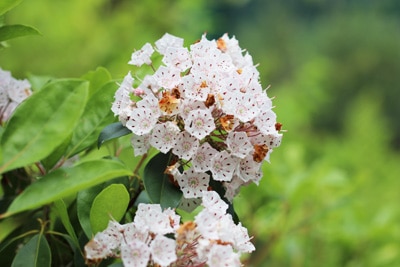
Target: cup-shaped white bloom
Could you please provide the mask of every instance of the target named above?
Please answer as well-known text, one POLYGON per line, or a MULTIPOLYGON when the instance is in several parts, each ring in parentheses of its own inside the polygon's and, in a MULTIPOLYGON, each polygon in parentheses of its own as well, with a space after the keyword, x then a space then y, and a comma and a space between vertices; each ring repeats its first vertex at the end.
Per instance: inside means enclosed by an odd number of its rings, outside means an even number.
POLYGON ((237 169, 236 174, 245 182, 253 181, 254 182, 258 183, 259 180, 262 175, 261 167, 261 163, 254 161, 253 156, 249 155, 243 159, 241 159, 237 169))
POLYGON ((148 43, 146 43, 141 49, 132 53, 131 59, 128 63, 128 64, 135 65, 139 67, 144 64, 150 65, 151 63, 151 55, 153 54, 154 50, 152 46, 148 43))
POLYGON ((207 266, 212 267, 217 267, 226 266, 233 267, 237 266, 238 267, 242 266, 240 260, 239 254, 234 252, 232 247, 230 246, 224 245, 214 244, 211 248, 208 254, 207 265, 207 266))
POLYGON ((231 228, 232 232, 231 232, 234 239, 233 246, 237 251, 244 253, 250 253, 254 251, 255 249, 254 245, 250 242, 251 237, 249 237, 247 228, 243 227, 241 223, 239 221, 239 224, 231 228))
POLYGON ((166 153, 174 147, 176 143, 178 138, 179 132, 180 131, 177 125, 172 122, 165 122, 167 123, 156 124, 151 134, 150 141, 149 141, 151 145, 163 153, 166 153))
POLYGON ((226 141, 228 147, 232 155, 237 156, 235 157, 243 158, 245 157, 253 151, 253 146, 249 138, 245 132, 238 132, 230 131, 228 135, 226 141))
POLYGON ((134 222, 136 225, 153 233, 158 234, 165 235, 163 234, 173 233, 174 231, 170 223, 170 218, 168 213, 163 213, 160 205, 147 204, 139 203, 134 222))
POLYGON ((203 193, 202 200, 202 206, 206 209, 217 215, 221 215, 225 214, 228 208, 228 204, 220 198, 220 197, 217 192, 213 191, 208 191, 203 193))
POLYGON ((132 239, 134 240, 130 240, 126 243, 121 244, 121 258, 124 265, 124 267, 146 267, 150 258, 150 249, 147 244, 142 241, 137 239, 132 239))
POLYGON ((193 169, 190 169, 185 171, 180 175, 177 178, 178 183, 185 198, 197 198, 202 196, 203 192, 207 191, 208 185, 209 187, 209 182, 210 178, 208 174, 199 172, 197 172, 193 169))
POLYGON ((192 165, 194 169, 195 170, 199 172, 205 172, 211 169, 211 165, 213 156, 219 152, 216 149, 212 148, 210 144, 208 143, 203 143, 198 149, 192 158, 192 165))
POLYGON ((179 135, 175 146, 173 150, 173 153, 179 157, 185 160, 190 160, 192 157, 196 152, 199 146, 199 142, 198 139, 192 136, 187 132, 186 131, 182 131, 179 135))
POLYGON ((153 76, 157 81, 159 86, 166 89, 172 89, 178 85, 181 81, 180 71, 178 69, 174 68, 169 68, 164 66, 160 66, 154 74, 153 76))
POLYGON ((276 132, 275 123, 276 125, 276 114, 270 109, 268 110, 264 110, 260 112, 257 116, 254 121, 254 125, 257 126, 258 130, 265 135, 267 135, 276 132))
POLYGON ((176 243, 174 239, 168 238, 162 235, 157 235, 153 240, 150 245, 150 249, 152 258, 153 261, 162 267, 170 265, 172 262, 176 261, 177 257, 175 249, 176 249, 176 243))
POLYGON ((133 82, 134 80, 130 72, 124 77, 123 81, 117 90, 114 96, 115 100, 112 105, 111 111, 112 110, 115 116, 119 116, 121 114, 122 110, 129 106, 131 103, 130 95, 133 87, 133 82))
POLYGON ((232 178, 235 170, 239 162, 239 159, 234 157, 224 150, 224 151, 219 152, 213 156, 211 166, 211 170, 213 177, 214 180, 219 181, 230 181, 232 178))
POLYGON ((188 69, 192 66, 192 61, 188 49, 183 47, 168 47, 162 61, 166 66, 178 69, 181 73, 182 72, 188 69))
POLYGON ((196 109, 198 110, 193 110, 189 112, 188 117, 184 119, 185 126, 185 130, 195 137, 200 140, 211 133, 215 128, 214 118, 213 117, 210 110, 206 109, 196 109))
POLYGON ((172 47, 176 47, 178 48, 183 47, 183 45, 184 41, 183 38, 177 37, 168 33, 165 33, 160 39, 155 42, 155 45, 158 52, 163 55, 166 53, 168 48, 172 47))
POLYGON ((135 134, 138 135, 142 135, 150 133, 156 124, 158 119, 158 115, 153 113, 151 109, 147 108, 135 108, 131 112, 130 111, 129 118, 126 123, 126 127, 130 130, 135 134))
POLYGON ((256 103, 254 96, 248 93, 235 92, 225 96, 224 104, 223 109, 227 114, 233 115, 243 122, 247 122, 253 119, 258 115, 260 111, 256 103))
POLYGON ((131 144, 134 150, 134 154, 135 156, 144 155, 148 151, 151 146, 149 141, 150 139, 150 134, 141 135, 137 135, 133 134, 131 138, 131 144))

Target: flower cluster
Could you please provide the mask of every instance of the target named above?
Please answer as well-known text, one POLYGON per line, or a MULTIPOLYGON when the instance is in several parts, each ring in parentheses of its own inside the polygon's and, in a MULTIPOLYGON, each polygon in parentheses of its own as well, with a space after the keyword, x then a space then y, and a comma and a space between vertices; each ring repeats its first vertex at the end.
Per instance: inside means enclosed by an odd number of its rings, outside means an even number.
POLYGON ((204 34, 198 42, 190 45, 190 49, 183 46, 183 40, 167 33, 155 43, 155 47, 147 43, 139 50, 134 52, 129 63, 139 67, 146 63, 153 68, 154 74, 146 76, 138 82, 128 73, 116 93, 112 109, 123 125, 133 132, 132 143, 135 155, 145 154, 151 146, 163 153, 171 152, 179 159, 174 169, 169 167, 170 172, 182 190, 185 199, 199 199, 208 187, 211 178, 223 184, 226 190, 226 198, 231 201, 238 192, 241 186, 251 182, 258 183, 262 176, 261 167, 263 160, 269 161, 269 156, 273 149, 280 145, 282 136, 280 132, 281 124, 277 123, 271 100, 263 89, 259 81, 259 74, 250 55, 242 50, 234 37, 230 38, 226 34, 217 40, 208 40, 204 34), (162 57, 160 66, 156 69, 153 65, 152 57, 156 50, 162 57), (183 173, 177 171, 179 165, 184 168, 183 173))
POLYGON ((18 80, 12 77, 11 73, 9 71, 5 71, 0 68, 0 125, 7 121, 17 106, 25 99, 32 94, 31 87, 30 83, 26 80, 18 80))
POLYGON ((203 209, 192 221, 180 224, 180 217, 170 209, 162 211, 159 204, 139 204, 134 222, 122 225, 114 221, 110 221, 108 227, 102 232, 97 233, 93 239, 85 246, 85 252, 87 263, 98 262, 107 257, 121 257, 124 266, 145 267, 149 264, 159 266, 208 266, 212 267, 221 266, 241 266, 240 257, 241 253, 249 253, 256 250, 250 240, 246 228, 242 227, 240 223, 236 225, 233 221, 231 215, 226 213, 228 206, 214 190, 203 193, 202 201, 203 209))

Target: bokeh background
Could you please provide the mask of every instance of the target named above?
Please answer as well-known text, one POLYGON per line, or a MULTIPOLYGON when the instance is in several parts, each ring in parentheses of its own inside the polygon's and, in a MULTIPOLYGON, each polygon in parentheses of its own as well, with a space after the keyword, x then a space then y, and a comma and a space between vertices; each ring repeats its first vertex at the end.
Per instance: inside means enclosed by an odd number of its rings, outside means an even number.
POLYGON ((251 185, 243 189, 235 202, 238 215, 251 234, 257 250, 246 259, 246 266, 364 266, 400 266, 400 14, 400 2, 396 0, 297 0, 189 0, 31 0, 23 2, 6 15, 6 24, 19 23, 35 26, 43 35, 20 38, 9 42, 10 47, 0 52, 0 66, 20 78, 32 75, 60 77, 78 77, 99 66, 107 67, 114 79, 122 78, 129 69, 127 63, 134 49, 140 49, 145 42, 154 42, 166 32, 185 38, 186 46, 195 41, 206 31, 209 38, 217 38, 226 32, 237 37, 241 46, 249 51, 258 66, 263 86, 272 85, 267 94, 274 97, 275 110, 286 131, 282 145, 271 154, 271 164, 265 164, 265 175, 259 186, 251 185))

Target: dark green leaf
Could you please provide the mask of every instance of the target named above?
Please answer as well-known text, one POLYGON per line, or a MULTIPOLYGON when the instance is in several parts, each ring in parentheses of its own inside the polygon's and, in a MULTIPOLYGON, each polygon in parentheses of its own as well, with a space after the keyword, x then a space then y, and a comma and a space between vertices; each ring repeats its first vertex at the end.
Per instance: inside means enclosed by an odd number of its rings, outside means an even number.
POLYGON ((40 34, 38 30, 32 27, 23 25, 5 25, 0 27, 0 42, 28 35, 38 35, 40 34))
POLYGON ((7 217, 13 214, 23 211, 37 208, 44 205, 61 198, 66 197, 79 191, 116 177, 131 175, 133 173, 126 166, 119 162, 111 160, 102 159, 98 160, 88 161, 72 167, 68 167, 58 169, 48 174, 26 188, 13 202, 5 214, 0 215, 0 218, 7 217))
POLYGON ((127 135, 131 133, 131 131, 124 126, 119 122, 115 122, 105 127, 101 132, 98 139, 98 147, 100 148, 103 143, 107 141, 127 135))
POLYGON ((121 184, 112 184, 100 192, 94 200, 90 211, 90 215, 91 227, 94 234, 98 232, 103 231, 107 226, 110 220, 113 219, 117 221, 120 221, 124 215, 127 209, 130 199, 129 194, 125 186, 121 184))
POLYGON ((67 232, 72 239, 76 247, 79 248, 79 244, 78 239, 75 233, 74 229, 72 225, 69 217, 67 208, 63 200, 61 199, 54 201, 54 207, 59 217, 67 232))
POLYGON ((41 90, 31 96, 27 99, 17 108, 4 129, 0 143, 3 151, 3 161, 0 167, 0 173, 19 167, 31 164, 44 158, 54 151, 70 134, 77 123, 85 107, 88 90, 88 82, 80 80, 70 80, 66 79, 52 82, 48 84, 41 90))
POLYGON ((104 128, 115 120, 114 116, 111 110, 111 105, 116 88, 116 84, 114 82, 110 82, 94 93, 87 103, 84 112, 79 121, 73 133, 72 140, 67 152, 68 157, 80 152, 90 146, 96 143, 99 135, 104 128))
POLYGON ((178 207, 182 197, 182 193, 180 189, 170 182, 169 177, 165 173, 166 168, 170 165, 171 157, 171 153, 166 154, 158 153, 149 161, 145 167, 143 180, 145 188, 152 203, 159 203, 162 208, 174 208, 178 207))
POLYGON ((12 267, 42 267, 51 266, 51 255, 50 248, 46 240, 42 234, 37 234, 30 239, 28 243, 23 246, 18 252, 12 263, 12 267))

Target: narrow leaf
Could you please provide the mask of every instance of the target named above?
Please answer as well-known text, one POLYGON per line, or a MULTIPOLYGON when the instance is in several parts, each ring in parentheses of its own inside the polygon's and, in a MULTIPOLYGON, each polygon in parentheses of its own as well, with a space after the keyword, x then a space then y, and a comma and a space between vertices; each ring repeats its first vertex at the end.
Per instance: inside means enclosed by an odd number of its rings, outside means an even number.
POLYGON ((111 105, 116 88, 116 84, 114 82, 110 82, 94 93, 87 103, 84 111, 73 133, 71 142, 67 152, 68 157, 80 152, 90 146, 95 144, 102 129, 116 120, 111 110, 111 105))
POLYGON ((1 15, 18 5, 23 0, 1 0, 0 3, 0 15, 1 15))
POLYGON ((124 126, 119 122, 115 122, 105 127, 101 132, 98 139, 98 147, 100 148, 103 143, 107 141, 127 135, 131 133, 131 131, 124 126))
POLYGON ((36 29, 30 26, 20 25, 5 25, 0 27, 0 42, 28 35, 40 35, 40 32, 36 29))
POLYGON ((107 226, 110 220, 113 219, 117 221, 120 221, 124 215, 127 209, 130 199, 129 194, 125 186, 121 184, 112 184, 103 190, 94 200, 90 211, 90 215, 91 227, 94 234, 98 232, 103 231, 107 226))
POLYGON ((170 182, 169 177, 165 173, 166 168, 170 165, 171 158, 171 154, 169 152, 168 154, 158 153, 148 163, 145 167, 143 180, 145 188, 152 203, 159 203, 162 208, 174 208, 178 207, 182 197, 182 193, 180 189, 176 186, 170 182))
POLYGON ((0 218, 8 217, 13 214, 27 210, 34 209, 51 202, 78 192, 79 191, 116 177, 131 175, 133 173, 126 166, 119 162, 111 160, 101 159, 99 160, 87 161, 75 166, 62 168, 56 170, 39 179, 39 180, 28 187, 13 201, 6 213, 0 215, 0 218))
POLYGON ((70 220, 67 208, 64 201, 61 199, 54 201, 54 208, 56 211, 59 217, 67 232, 72 239, 76 247, 79 248, 79 244, 78 239, 76 235, 73 227, 70 220))
POLYGON ((24 245, 18 252, 12 263, 11 267, 42 267, 51 266, 51 255, 50 248, 46 240, 42 234, 37 234, 24 245))
POLYGON ((69 136, 76 124, 84 109, 86 102, 88 87, 88 82, 80 80, 59 80, 48 84, 41 90, 31 96, 20 105, 10 119, 5 128, 0 142, 3 152, 3 162, 0 166, 0 173, 39 161, 47 156, 65 140, 69 136))

